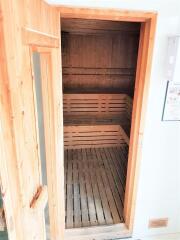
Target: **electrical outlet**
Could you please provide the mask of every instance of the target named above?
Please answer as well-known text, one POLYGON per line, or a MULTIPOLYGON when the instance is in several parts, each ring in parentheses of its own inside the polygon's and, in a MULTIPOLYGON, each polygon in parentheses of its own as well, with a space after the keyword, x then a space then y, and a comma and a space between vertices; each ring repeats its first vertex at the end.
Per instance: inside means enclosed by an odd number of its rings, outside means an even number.
POLYGON ((161 218, 157 219, 150 219, 149 224, 149 228, 156 228, 167 227, 168 223, 168 218, 161 218))

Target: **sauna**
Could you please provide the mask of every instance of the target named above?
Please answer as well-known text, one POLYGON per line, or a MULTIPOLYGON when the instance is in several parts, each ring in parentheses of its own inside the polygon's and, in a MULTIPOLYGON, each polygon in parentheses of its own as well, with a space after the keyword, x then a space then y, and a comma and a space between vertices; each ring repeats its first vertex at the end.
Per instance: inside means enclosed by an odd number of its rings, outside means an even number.
POLYGON ((140 24, 131 22, 65 18, 61 18, 61 25, 62 72, 63 92, 64 143, 64 155, 65 227, 66 229, 87 228, 103 226, 113 226, 124 223, 124 216, 123 212, 127 170, 130 133, 137 60, 140 30, 140 24))
POLYGON ((0 41, 1 51, 0 60, 1 64, 0 71, 0 143, 1 160, 0 165, 0 184, 2 199, 2 203, 0 207, 0 228, 8 230, 8 240, 56 239, 69 240, 103 240, 134 237, 135 215, 138 203, 137 190, 139 186, 139 175, 141 163, 142 147, 151 70, 157 16, 157 12, 116 9, 100 8, 71 7, 59 5, 51 6, 42 0, 28 1, 17 1, 7 0, 1 2, 0 41))

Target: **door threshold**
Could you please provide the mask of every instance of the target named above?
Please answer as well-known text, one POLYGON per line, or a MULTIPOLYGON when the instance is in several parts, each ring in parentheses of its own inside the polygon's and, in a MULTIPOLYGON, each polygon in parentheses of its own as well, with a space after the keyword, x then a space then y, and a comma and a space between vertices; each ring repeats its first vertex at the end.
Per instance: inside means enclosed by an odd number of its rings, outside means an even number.
POLYGON ((122 238, 126 238, 131 237, 131 233, 127 228, 124 223, 120 223, 118 224, 109 225, 101 226, 97 226, 87 227, 77 228, 65 229, 65 240, 106 240, 122 238))

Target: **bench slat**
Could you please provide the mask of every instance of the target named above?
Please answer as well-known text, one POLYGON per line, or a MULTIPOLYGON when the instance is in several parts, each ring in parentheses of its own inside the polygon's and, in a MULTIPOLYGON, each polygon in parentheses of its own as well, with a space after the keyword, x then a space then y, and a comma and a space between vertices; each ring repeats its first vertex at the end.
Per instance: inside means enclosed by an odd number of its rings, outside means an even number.
POLYGON ((93 125, 89 126, 64 126, 64 148, 67 149, 90 148, 95 147, 121 146, 119 145, 129 144, 129 139, 125 132, 120 125, 93 125))

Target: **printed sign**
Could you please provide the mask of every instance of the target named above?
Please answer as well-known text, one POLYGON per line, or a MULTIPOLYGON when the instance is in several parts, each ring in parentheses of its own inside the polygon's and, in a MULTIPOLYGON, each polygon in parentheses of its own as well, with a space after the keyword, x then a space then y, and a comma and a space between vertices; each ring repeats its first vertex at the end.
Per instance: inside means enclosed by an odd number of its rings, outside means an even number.
POLYGON ((180 83, 168 82, 167 86, 165 102, 164 106, 163 117, 163 121, 180 121, 180 83))

